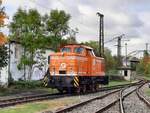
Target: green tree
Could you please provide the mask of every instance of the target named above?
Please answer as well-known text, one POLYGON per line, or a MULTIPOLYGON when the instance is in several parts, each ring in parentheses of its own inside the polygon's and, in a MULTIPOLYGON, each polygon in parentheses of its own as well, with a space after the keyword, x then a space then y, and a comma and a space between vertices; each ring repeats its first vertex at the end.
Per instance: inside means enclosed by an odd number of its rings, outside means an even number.
POLYGON ((112 55, 110 50, 107 48, 104 49, 105 54, 104 52, 106 64, 106 71, 109 72, 116 70, 117 61, 115 59, 112 55))
POLYGON ((87 42, 84 42, 82 43, 93 48, 94 52, 96 56, 99 56, 99 46, 97 41, 91 41, 87 42))
POLYGON ((143 55, 145 57, 149 56, 149 55, 148 51, 144 50, 143 55))
POLYGON ((57 51, 59 47, 68 43, 66 39, 62 38, 65 36, 69 34, 70 27, 69 26, 69 21, 71 17, 69 14, 65 13, 65 11, 61 10, 53 10, 48 14, 50 15, 46 14, 43 18, 44 28, 46 31, 47 36, 50 40, 51 44, 51 47, 56 51, 57 51))
POLYGON ((136 68, 137 73, 141 74, 145 74, 146 75, 150 74, 150 58, 148 54, 147 53, 145 54, 144 52, 144 56, 140 61, 140 62, 137 66, 137 70, 136 68))
POLYGON ((39 14, 37 10, 33 9, 31 9, 28 11, 20 9, 18 9, 18 10, 13 17, 13 21, 11 23, 9 29, 10 27, 11 35, 11 39, 15 40, 20 42, 20 43, 23 47, 25 51, 21 58, 21 60, 19 66, 21 68, 23 68, 24 65, 30 67, 30 72, 28 76, 29 81, 31 79, 32 71, 33 64, 35 64, 34 57, 36 55, 36 51, 39 49, 43 49, 45 46, 45 42, 47 42, 46 38, 44 38, 44 32, 43 28, 42 19, 41 15, 39 14))
POLYGON ((46 22, 46 26, 47 30, 48 31, 52 34, 50 35, 54 35, 56 37, 61 37, 61 38, 67 34, 69 29, 69 25, 68 24, 71 16, 70 15, 65 13, 65 11, 61 10, 52 10, 50 13, 50 15, 45 15, 46 22))
POLYGON ((76 39, 76 34, 78 33, 78 29, 76 28, 74 29, 70 29, 68 33, 69 33, 69 36, 67 38, 67 43, 70 44, 74 44, 78 43, 76 39))
POLYGON ((27 66, 30 67, 30 72, 28 78, 29 79, 31 79, 32 72, 33 66, 36 62, 34 59, 35 55, 36 55, 38 50, 40 49, 42 52, 45 48, 50 47, 57 51, 58 47, 59 47, 62 45, 67 44, 67 40, 62 37, 66 35, 67 35, 68 32, 70 28, 68 24, 69 24, 70 15, 65 13, 63 10, 52 10, 49 15, 47 13, 45 16, 41 16, 38 11, 34 9, 24 10, 20 8, 15 14, 13 17, 13 21, 11 23, 9 29, 10 27, 11 34, 10 36, 12 40, 18 41, 23 47, 25 51, 21 58, 20 64, 18 66, 19 69, 23 69, 22 68, 27 66))

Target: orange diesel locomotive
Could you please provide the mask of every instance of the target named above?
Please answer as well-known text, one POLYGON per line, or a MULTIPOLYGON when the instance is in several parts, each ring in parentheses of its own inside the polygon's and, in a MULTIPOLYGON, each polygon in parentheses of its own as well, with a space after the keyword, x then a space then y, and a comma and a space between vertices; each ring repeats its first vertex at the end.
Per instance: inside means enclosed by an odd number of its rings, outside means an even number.
POLYGON ((105 76, 105 67, 104 58, 98 57, 95 56, 92 48, 84 45, 72 44, 68 45, 67 45, 60 49, 60 52, 54 53, 49 56, 48 60, 49 64, 49 68, 47 73, 44 79, 45 82, 44 82, 46 86, 53 88, 57 88, 60 92, 67 91, 86 92, 86 90, 93 90, 91 91, 98 89, 99 85, 102 84, 108 84, 108 76, 105 76))

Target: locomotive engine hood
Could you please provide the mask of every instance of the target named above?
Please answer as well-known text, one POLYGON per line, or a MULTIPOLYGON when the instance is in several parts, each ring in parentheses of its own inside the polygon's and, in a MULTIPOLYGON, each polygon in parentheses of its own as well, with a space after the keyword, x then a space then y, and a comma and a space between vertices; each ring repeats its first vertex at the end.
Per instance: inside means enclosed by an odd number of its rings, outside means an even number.
POLYGON ((49 69, 50 67, 50 72, 52 76, 59 75, 64 76, 68 75, 69 76, 74 76, 75 74, 75 68, 76 60, 75 62, 76 57, 74 53, 68 53, 58 52, 60 53, 55 53, 50 55, 50 63, 49 67, 50 65, 49 69))
POLYGON ((73 76, 77 75, 88 76, 95 76, 100 75, 104 76, 105 75, 104 70, 104 59, 99 57, 96 57, 94 53, 92 48, 86 46, 78 45, 67 45, 60 49, 60 52, 54 53, 50 55, 50 63, 49 67, 51 75, 53 76, 57 75, 64 76, 73 76), (93 67, 95 68, 92 68, 93 67))

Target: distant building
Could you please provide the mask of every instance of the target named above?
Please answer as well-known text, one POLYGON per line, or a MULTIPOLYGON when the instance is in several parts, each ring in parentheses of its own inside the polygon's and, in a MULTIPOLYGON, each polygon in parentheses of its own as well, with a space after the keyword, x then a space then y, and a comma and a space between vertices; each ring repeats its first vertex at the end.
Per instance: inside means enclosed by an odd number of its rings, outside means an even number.
POLYGON ((123 76, 125 76, 123 77, 127 80, 131 80, 135 78, 136 74, 136 66, 139 62, 140 61, 136 58, 135 57, 125 60, 123 60, 123 66, 118 68, 120 70, 119 73, 123 76))
MULTIPOLYGON (((17 81, 17 80, 22 79, 22 80, 27 79, 28 79, 29 71, 29 67, 27 66, 24 68, 20 70, 18 68, 18 64, 20 63, 20 59, 23 54, 24 56, 24 49, 20 44, 19 42, 14 41, 10 41, 8 45, 7 45, 10 51, 9 54, 10 54, 9 63, 7 67, 3 68, 3 70, 1 72, 0 80, 0 84, 3 85, 8 83, 8 73, 10 74, 13 79, 17 81)), ((34 59, 37 63, 33 65, 32 71, 32 75, 31 80, 38 80, 42 79, 46 72, 48 67, 48 56, 50 53, 54 53, 54 52, 51 48, 47 48, 44 54, 40 55, 38 51, 40 50, 37 50, 37 54, 36 54, 34 59), (43 57, 40 61, 40 57, 43 56, 43 57)))
POLYGON ((7 87, 8 83, 8 66, 4 67, 0 70, 0 86, 7 87))

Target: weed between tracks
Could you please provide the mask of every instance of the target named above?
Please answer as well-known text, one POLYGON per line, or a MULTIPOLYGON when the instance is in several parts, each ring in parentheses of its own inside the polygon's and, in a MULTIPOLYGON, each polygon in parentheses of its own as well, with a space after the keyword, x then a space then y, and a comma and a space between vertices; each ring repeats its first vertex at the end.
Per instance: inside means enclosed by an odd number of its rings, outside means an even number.
POLYGON ((47 104, 33 103, 28 103, 30 104, 23 105, 19 105, 15 107, 6 108, 0 109, 0 113, 35 113, 40 110, 46 109, 48 106, 47 104))
POLYGON ((145 92, 146 95, 150 97, 150 88, 146 88, 144 92, 145 92))
POLYGON ((126 84, 130 83, 130 81, 120 80, 121 81, 117 80, 115 81, 112 80, 110 81, 108 86, 112 86, 119 85, 126 84))

